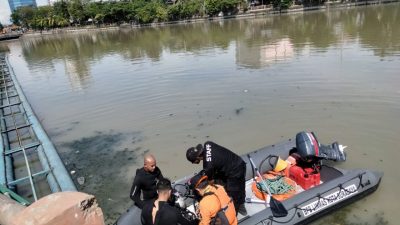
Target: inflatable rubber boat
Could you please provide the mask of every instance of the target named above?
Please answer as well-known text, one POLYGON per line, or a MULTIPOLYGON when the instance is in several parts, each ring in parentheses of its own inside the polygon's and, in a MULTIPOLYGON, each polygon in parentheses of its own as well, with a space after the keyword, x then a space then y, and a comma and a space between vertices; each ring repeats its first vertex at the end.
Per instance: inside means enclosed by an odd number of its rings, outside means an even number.
MULTIPOLYGON (((246 205, 247 215, 238 214, 238 223, 242 225, 269 224, 306 224, 330 212, 353 202, 375 191, 379 185, 384 173, 365 169, 357 169, 345 170, 335 167, 335 161, 345 161, 346 157, 342 146, 336 142, 330 145, 323 145, 319 143, 313 133, 299 132, 295 138, 242 155, 243 159, 246 163, 246 205), (283 179, 286 186, 286 193, 272 193, 272 182, 283 179), (294 156, 296 163, 290 160, 294 156)), ((196 174, 192 174, 173 182, 175 206, 179 208, 185 218, 195 224, 197 219, 195 215, 197 202, 194 194, 187 182, 196 174)), ((140 218, 140 209, 133 205, 126 213, 122 214, 115 224, 120 225, 126 225, 130 224, 141 225, 140 218)))

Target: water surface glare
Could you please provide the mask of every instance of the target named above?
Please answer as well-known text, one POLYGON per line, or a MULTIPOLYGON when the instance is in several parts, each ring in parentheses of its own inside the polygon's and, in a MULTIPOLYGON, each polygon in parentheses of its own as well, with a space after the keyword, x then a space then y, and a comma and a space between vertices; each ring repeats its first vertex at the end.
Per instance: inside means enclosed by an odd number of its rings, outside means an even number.
POLYGON ((128 196, 135 169, 141 167, 143 153, 150 151, 156 155, 159 166, 165 175, 174 179, 200 169, 185 161, 185 150, 194 145, 212 140, 240 154, 293 137, 299 130, 315 131, 322 143, 329 143, 336 140, 348 146, 348 161, 337 166, 344 168, 369 168, 385 172, 380 188, 374 194, 315 222, 314 224, 396 224, 400 207, 397 202, 400 177, 396 170, 400 154, 398 141, 400 128, 400 4, 388 5, 258 18, 164 27, 25 38, 18 41, 2 43, 0 48, 9 50, 11 63, 27 97, 51 138, 55 143, 69 169, 77 171, 73 178, 84 176, 86 182, 78 187, 82 190, 96 195, 110 222, 132 203, 128 196))

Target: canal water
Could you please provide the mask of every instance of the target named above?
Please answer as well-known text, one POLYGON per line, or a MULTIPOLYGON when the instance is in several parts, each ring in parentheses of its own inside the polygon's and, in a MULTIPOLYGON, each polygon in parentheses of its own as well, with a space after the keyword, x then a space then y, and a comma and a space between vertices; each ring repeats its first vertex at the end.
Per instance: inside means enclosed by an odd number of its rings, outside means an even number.
POLYGON ((175 179, 200 169, 185 160, 185 149, 210 139, 240 154, 293 137, 301 130, 314 131, 322 143, 337 141, 348 146, 348 161, 337 165, 342 168, 367 168, 385 172, 380 189, 372 195, 317 221, 312 224, 396 224, 400 207, 397 202, 400 177, 397 166, 400 159, 399 135, 400 131, 400 4, 386 5, 296 14, 163 27, 23 38, 17 41, 1 43, 0 50, 8 51, 11 63, 26 95, 40 120, 54 142, 74 180, 84 181, 77 185, 80 190, 97 196, 109 224, 131 204, 129 193, 135 170, 142 166, 144 152, 154 153, 165 176, 175 179))

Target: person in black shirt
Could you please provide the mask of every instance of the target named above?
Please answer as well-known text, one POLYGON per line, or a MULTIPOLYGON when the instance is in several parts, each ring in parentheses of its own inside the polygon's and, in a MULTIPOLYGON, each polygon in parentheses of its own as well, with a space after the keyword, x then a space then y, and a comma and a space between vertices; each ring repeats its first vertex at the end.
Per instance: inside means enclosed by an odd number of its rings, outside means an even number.
POLYGON ((144 158, 144 167, 136 170, 136 175, 134 179, 130 193, 130 198, 134 201, 135 205, 141 209, 143 208, 144 202, 158 198, 157 197, 157 192, 156 187, 157 181, 163 178, 161 171, 156 165, 156 160, 154 156, 150 154, 146 154, 144 158), (143 196, 143 201, 141 198, 141 193, 143 196))
POLYGON ((168 201, 170 199, 172 191, 171 183, 170 179, 162 178, 158 181, 157 186, 158 198, 154 200, 146 202, 142 210, 141 216, 141 220, 143 225, 176 225, 180 224, 185 225, 190 225, 189 221, 185 220, 176 207, 170 205, 168 201))
POLYGON ((205 174, 210 180, 217 179, 223 180, 225 183, 225 188, 229 196, 233 199, 236 211, 244 215, 248 215, 244 206, 245 198, 245 186, 246 164, 240 156, 225 148, 210 141, 206 141, 203 145, 199 144, 195 147, 192 147, 187 150, 186 155, 187 159, 194 164, 198 164, 203 160, 203 167, 205 174))

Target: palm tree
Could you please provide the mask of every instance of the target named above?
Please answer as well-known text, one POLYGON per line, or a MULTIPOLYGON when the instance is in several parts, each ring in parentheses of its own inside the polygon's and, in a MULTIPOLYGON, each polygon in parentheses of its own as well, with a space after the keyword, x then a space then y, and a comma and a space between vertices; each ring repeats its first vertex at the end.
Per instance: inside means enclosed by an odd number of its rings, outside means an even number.
POLYGON ((40 18, 36 18, 36 22, 37 26, 41 29, 39 30, 43 30, 43 28, 48 26, 48 19, 43 17, 38 17, 40 18))
POLYGON ((64 27, 68 25, 69 25, 69 23, 67 19, 61 16, 55 16, 55 19, 54 17, 56 25, 60 27, 64 27))
POLYGON ((55 16, 51 15, 47 17, 47 21, 48 27, 52 27, 53 28, 55 24, 55 16))

